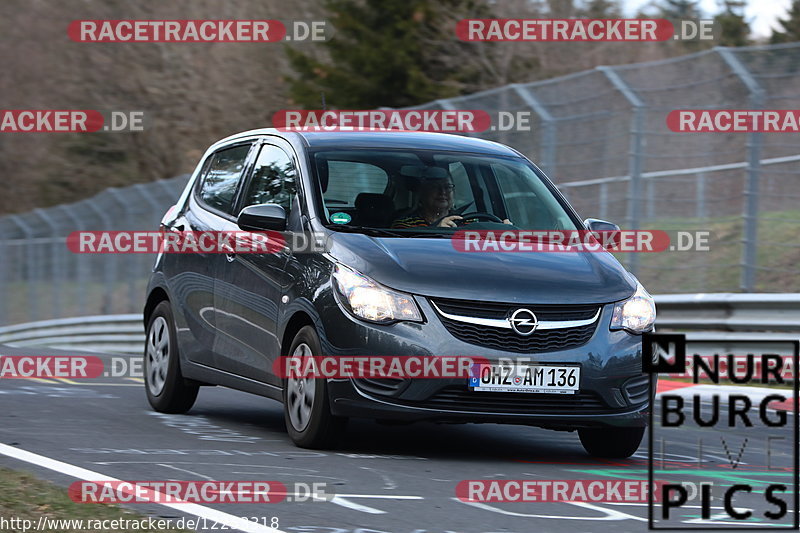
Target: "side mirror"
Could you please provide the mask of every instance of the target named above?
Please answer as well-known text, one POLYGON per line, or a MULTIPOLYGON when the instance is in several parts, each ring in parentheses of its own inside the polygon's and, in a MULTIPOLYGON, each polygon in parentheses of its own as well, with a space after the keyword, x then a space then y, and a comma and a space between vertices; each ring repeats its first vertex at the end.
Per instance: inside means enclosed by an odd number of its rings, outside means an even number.
POLYGON ((238 227, 245 231, 283 231, 286 229, 287 219, 286 211, 282 206, 275 204, 260 204, 246 207, 240 213, 237 220, 238 227))
POLYGON ((605 248, 615 248, 619 243, 619 232, 621 231, 619 226, 610 222, 598 219, 591 218, 587 218, 584 223, 588 230, 598 233, 604 237, 601 241, 605 248))
POLYGON ((584 222, 584 224, 589 230, 594 231, 620 231, 620 227, 617 225, 610 222, 598 219, 592 218, 587 218, 584 222))

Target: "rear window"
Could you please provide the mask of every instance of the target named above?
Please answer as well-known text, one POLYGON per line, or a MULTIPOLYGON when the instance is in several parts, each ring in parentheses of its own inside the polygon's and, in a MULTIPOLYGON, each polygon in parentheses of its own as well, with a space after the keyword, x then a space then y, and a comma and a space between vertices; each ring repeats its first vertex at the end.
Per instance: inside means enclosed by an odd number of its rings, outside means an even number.
POLYGON ((361 193, 383 193, 387 186, 388 176, 386 172, 378 166, 361 162, 338 160, 328 160, 328 187, 323 196, 326 206, 331 208, 342 207, 351 207, 355 205, 356 197, 361 193))

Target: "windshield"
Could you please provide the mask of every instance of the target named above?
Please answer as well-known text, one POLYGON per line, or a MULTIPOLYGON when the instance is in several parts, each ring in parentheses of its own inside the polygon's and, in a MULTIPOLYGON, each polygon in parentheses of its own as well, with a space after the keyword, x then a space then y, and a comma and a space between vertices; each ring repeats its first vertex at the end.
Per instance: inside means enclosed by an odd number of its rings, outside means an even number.
POLYGON ((426 234, 452 234, 457 228, 490 229, 576 230, 576 221, 556 197, 548 185, 525 159, 453 152, 378 150, 358 150, 313 151, 310 156, 320 186, 325 224, 332 229, 344 231, 364 231, 380 229, 379 235, 404 236, 426 234))

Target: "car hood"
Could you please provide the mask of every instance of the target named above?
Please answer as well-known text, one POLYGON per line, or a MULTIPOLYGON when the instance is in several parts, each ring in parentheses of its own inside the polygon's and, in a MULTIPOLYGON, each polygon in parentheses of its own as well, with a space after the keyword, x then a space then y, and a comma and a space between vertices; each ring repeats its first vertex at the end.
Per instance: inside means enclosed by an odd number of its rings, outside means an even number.
POLYGON ((611 254, 604 252, 530 252, 470 253, 456 250, 449 238, 383 238, 354 233, 333 233, 330 242, 330 254, 336 260, 391 288, 423 296, 516 303, 567 304, 610 303, 628 298, 635 292, 635 281, 611 254))

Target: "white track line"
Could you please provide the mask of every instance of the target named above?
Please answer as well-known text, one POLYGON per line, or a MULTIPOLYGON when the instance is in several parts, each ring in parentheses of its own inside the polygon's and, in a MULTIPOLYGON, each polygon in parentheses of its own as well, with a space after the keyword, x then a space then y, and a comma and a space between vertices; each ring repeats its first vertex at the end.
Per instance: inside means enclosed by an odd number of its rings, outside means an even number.
MULTIPOLYGON (((86 481, 121 481, 121 480, 79 467, 30 452, 11 446, 0 443, 0 454, 86 481)), ((202 505, 190 503, 175 504, 167 503, 156 503, 166 507, 220 524, 223 524, 233 529, 250 533, 286 533, 280 530, 255 522, 251 522, 232 515, 202 505)))

